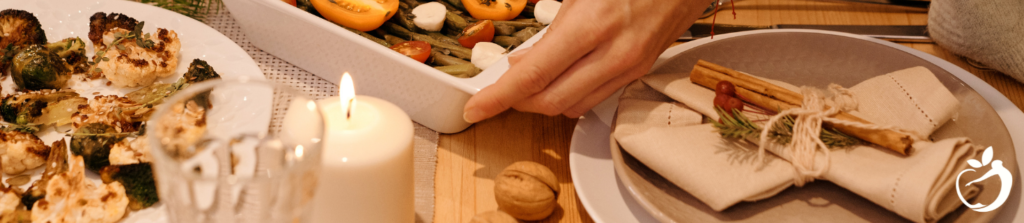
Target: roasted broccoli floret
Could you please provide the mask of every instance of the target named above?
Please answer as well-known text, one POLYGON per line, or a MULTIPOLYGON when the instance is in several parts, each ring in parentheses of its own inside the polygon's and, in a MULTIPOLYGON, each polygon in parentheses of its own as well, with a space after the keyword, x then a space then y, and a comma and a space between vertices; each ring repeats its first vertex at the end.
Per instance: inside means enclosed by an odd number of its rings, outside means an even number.
POLYGON ((197 58, 193 60, 189 66, 188 71, 184 74, 182 78, 185 82, 190 84, 204 81, 206 80, 220 78, 220 75, 205 61, 197 58))
MULTIPOLYGON (((39 118, 47 114, 50 109, 47 109, 51 104, 73 99, 80 102, 84 102, 86 98, 80 98, 76 92, 69 90, 56 91, 54 90, 40 90, 14 94, 4 97, 0 103, 0 116, 4 121, 18 125, 39 124, 43 124, 39 118)), ((77 112, 77 105, 67 105, 71 107, 59 109, 63 112, 68 109, 72 109, 77 112)))
POLYGON ((88 58, 85 53, 85 45, 84 41, 77 37, 69 38, 56 42, 47 44, 46 48, 52 52, 56 53, 61 58, 68 69, 74 73, 84 73, 89 66, 88 63, 88 58))
POLYGON ((54 176, 60 173, 66 172, 68 169, 66 141, 63 138, 52 143, 50 152, 47 158, 44 171, 41 178, 33 183, 28 189, 21 199, 22 204, 29 210, 31 210, 33 205, 36 201, 45 197, 47 184, 54 176))
POLYGON ((11 74, 16 85, 21 89, 33 90, 50 89, 61 89, 67 86, 67 82, 71 76, 70 71, 60 56, 41 45, 32 45, 16 54, 12 60, 11 74))
POLYGON ((4 56, 0 60, 0 70, 5 72, 11 63, 11 58, 22 48, 30 45, 39 44, 45 44, 47 41, 43 30, 38 20, 33 14, 26 11, 14 9, 7 9, 0 12, 0 55, 4 56))
POLYGON ((98 12, 90 17, 90 30, 87 36, 97 49, 107 47, 103 41, 103 34, 113 28, 119 28, 127 30, 133 30, 138 23, 135 19, 125 15, 117 13, 106 14, 102 12, 98 12))
POLYGON ((128 134, 116 131, 113 126, 101 123, 89 123, 82 127, 72 134, 70 150, 73 154, 82 156, 87 169, 97 172, 103 168, 110 165, 109 160, 110 151, 113 145, 123 139, 128 134))
POLYGON ((148 207, 159 201, 156 187, 150 163, 135 163, 137 164, 119 165, 111 165, 103 168, 99 173, 104 183, 110 183, 114 181, 119 181, 125 188, 129 201, 128 207, 134 210, 137 210, 148 207))

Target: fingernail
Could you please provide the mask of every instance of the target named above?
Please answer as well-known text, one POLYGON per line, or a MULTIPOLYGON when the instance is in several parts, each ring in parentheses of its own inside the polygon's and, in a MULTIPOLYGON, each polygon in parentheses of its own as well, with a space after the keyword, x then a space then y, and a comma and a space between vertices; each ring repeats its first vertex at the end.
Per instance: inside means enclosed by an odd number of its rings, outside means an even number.
POLYGON ((481 120, 482 112, 478 109, 473 108, 465 111, 463 116, 464 120, 469 123, 475 123, 481 120))

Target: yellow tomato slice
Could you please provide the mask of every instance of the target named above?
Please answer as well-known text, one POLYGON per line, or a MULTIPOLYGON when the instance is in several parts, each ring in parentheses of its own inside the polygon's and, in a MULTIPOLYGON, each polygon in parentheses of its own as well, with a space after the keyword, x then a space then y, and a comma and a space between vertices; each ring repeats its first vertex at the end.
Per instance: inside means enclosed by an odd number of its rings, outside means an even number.
POLYGON ((393 16, 398 8, 398 0, 311 0, 312 4, 317 11, 327 19, 340 25, 362 31, 370 31, 376 29, 393 16))
POLYGON ((489 19, 491 20, 504 21, 513 19, 521 13, 526 5, 527 0, 461 0, 467 11, 475 18, 481 20, 489 19))

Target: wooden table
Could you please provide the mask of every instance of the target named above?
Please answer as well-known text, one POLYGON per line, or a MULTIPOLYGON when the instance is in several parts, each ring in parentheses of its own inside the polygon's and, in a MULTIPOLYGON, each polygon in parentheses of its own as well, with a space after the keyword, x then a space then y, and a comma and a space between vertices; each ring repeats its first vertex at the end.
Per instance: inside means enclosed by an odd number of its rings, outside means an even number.
MULTIPOLYGON (((435 223, 465 223, 478 213, 498 209, 493 194, 493 178, 506 166, 516 161, 527 160, 538 162, 551 168, 559 179, 561 193, 558 198, 559 207, 553 215, 540 222, 593 222, 577 196, 571 179, 568 160, 570 140, 576 120, 563 117, 550 117, 511 111, 477 124, 460 133, 440 136, 435 184, 436 190, 435 223)), ((722 24, 757 25, 790 24, 906 25, 927 25, 927 15, 925 11, 861 3, 797 0, 738 0, 735 4, 737 18, 733 20, 728 7, 721 8, 716 22, 722 24)), ((1006 96, 1019 108, 1024 109, 1024 85, 998 72, 972 67, 963 59, 932 43, 903 43, 901 44, 948 60, 982 79, 1006 96)), ((697 21, 701 23, 711 23, 711 17, 697 21)))

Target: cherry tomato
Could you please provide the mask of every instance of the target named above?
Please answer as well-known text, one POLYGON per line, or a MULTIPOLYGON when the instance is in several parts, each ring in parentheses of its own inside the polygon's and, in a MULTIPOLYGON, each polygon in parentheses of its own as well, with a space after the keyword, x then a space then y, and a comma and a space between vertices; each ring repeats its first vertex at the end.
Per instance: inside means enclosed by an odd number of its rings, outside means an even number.
POLYGON ((530 2, 528 3, 535 4, 537 3, 541 0, 527 0, 530 2))
POLYGON ((475 18, 479 20, 489 19, 499 21, 504 21, 513 19, 521 13, 526 5, 527 0, 462 0, 462 2, 467 11, 475 18))
POLYGON ((393 16, 398 8, 398 0, 310 0, 315 9, 328 20, 341 25, 347 27, 362 31, 370 31, 376 29, 393 16))
POLYGON ((716 86, 715 90, 717 94, 724 94, 730 96, 736 96, 735 91, 736 93, 735 87, 731 82, 727 81, 719 81, 716 86))
POLYGON ((297 6, 297 4, 296 0, 281 0, 288 4, 289 4, 293 6, 297 6))
POLYGON ((423 41, 406 41, 392 46, 389 48, 418 61, 422 63, 426 61, 429 57, 431 50, 431 46, 427 42, 423 41))
POLYGON ((463 46, 471 49, 479 42, 488 42, 492 41, 494 37, 495 29, 492 20, 481 20, 466 27, 458 39, 459 43, 463 46))

